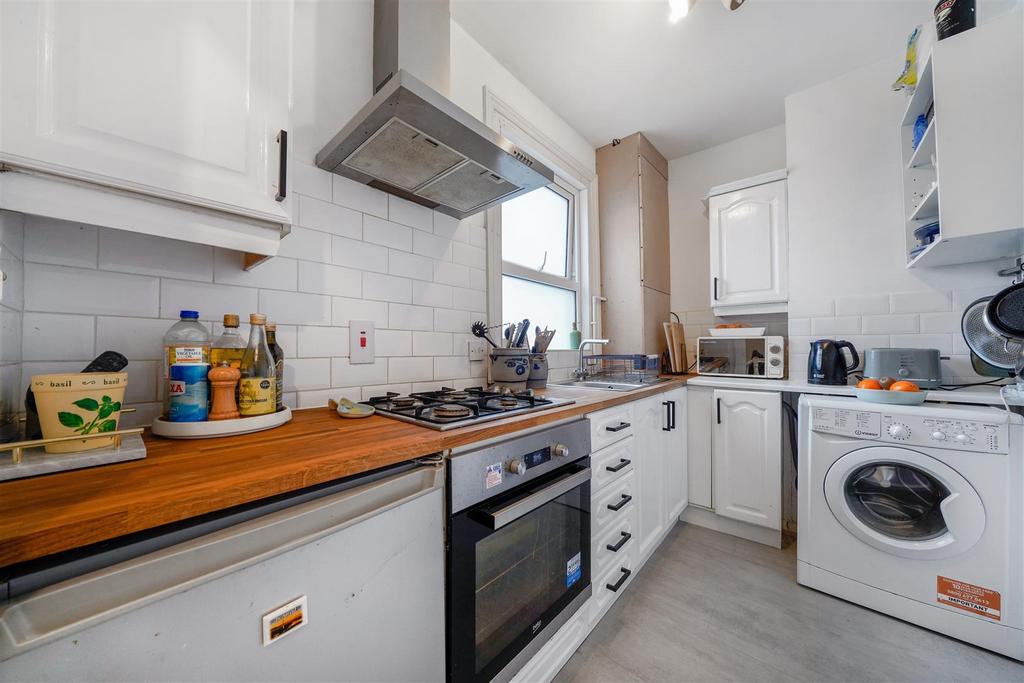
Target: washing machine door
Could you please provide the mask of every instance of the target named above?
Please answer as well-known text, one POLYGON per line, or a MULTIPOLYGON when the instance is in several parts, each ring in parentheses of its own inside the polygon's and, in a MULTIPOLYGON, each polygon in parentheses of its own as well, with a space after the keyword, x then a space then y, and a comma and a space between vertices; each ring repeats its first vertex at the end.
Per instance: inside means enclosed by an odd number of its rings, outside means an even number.
POLYGON ((862 542, 893 555, 917 559, 937 559, 950 557, 967 551, 977 543, 985 529, 985 510, 980 496, 964 477, 940 460, 910 449, 885 446, 872 446, 853 451, 839 458, 827 472, 824 483, 824 494, 830 510, 842 526, 862 542))

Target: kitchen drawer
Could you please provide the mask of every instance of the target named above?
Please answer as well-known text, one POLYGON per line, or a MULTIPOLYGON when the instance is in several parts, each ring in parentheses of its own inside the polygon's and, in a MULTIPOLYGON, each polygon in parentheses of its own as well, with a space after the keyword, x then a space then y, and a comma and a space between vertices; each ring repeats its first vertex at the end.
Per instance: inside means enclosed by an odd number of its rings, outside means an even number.
POLYGON ((634 420, 633 405, 630 403, 604 410, 588 415, 591 424, 592 434, 591 452, 595 453, 604 447, 625 439, 633 434, 633 424, 634 420))
POLYGON ((621 478, 610 484, 596 496, 592 497, 592 538, 601 537, 615 524, 628 517, 636 506, 636 495, 635 476, 633 472, 629 472, 621 478))
POLYGON ((629 509, 625 517, 611 520, 608 526, 600 536, 593 535, 592 552, 593 576, 603 575, 615 562, 623 562, 623 558, 633 554, 633 547, 637 544, 638 516, 636 507, 631 505, 624 510, 629 509))
POLYGON ((592 606, 591 623, 596 625, 616 599, 628 586, 634 578, 637 564, 633 553, 627 553, 617 562, 613 563, 605 573, 600 575, 600 579, 593 582, 593 596, 590 602, 592 606))
POLYGON ((635 459, 635 439, 630 436, 625 439, 602 449, 592 456, 592 492, 596 494, 602 490, 605 486, 633 471, 633 463, 635 459))

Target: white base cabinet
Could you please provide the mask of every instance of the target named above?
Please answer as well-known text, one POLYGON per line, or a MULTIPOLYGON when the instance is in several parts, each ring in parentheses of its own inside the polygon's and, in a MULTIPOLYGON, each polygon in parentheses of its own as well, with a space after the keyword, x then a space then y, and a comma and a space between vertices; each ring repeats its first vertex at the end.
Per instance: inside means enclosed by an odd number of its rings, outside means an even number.
POLYGON ((638 490, 640 497, 639 505, 640 557, 646 560, 678 519, 686 503, 686 389, 677 389, 638 401, 635 405, 636 421, 638 490))

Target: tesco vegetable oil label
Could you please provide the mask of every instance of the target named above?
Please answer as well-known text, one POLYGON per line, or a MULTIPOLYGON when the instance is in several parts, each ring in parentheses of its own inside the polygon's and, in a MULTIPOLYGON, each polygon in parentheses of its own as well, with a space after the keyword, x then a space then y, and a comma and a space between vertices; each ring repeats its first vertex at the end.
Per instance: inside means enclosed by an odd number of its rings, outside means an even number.
POLYGON ((203 346, 181 345, 183 346, 170 346, 167 348, 168 354, 168 366, 180 363, 208 363, 208 357, 207 359, 208 348, 203 346))
POLYGON ((249 377, 240 379, 238 391, 238 408, 241 416, 252 416, 272 413, 276 412, 276 379, 270 378, 249 377))

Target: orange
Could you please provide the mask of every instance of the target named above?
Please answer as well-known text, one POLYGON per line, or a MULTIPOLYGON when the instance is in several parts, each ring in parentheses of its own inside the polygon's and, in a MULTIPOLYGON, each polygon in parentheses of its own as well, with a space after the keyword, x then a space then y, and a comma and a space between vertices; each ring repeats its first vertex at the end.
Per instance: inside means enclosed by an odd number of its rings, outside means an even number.
POLYGON ((889 390, 892 391, 917 392, 921 389, 912 381, 901 380, 890 385, 889 390))
POLYGON ((862 389, 881 390, 882 386, 878 380, 873 378, 866 378, 857 383, 856 388, 862 389))

